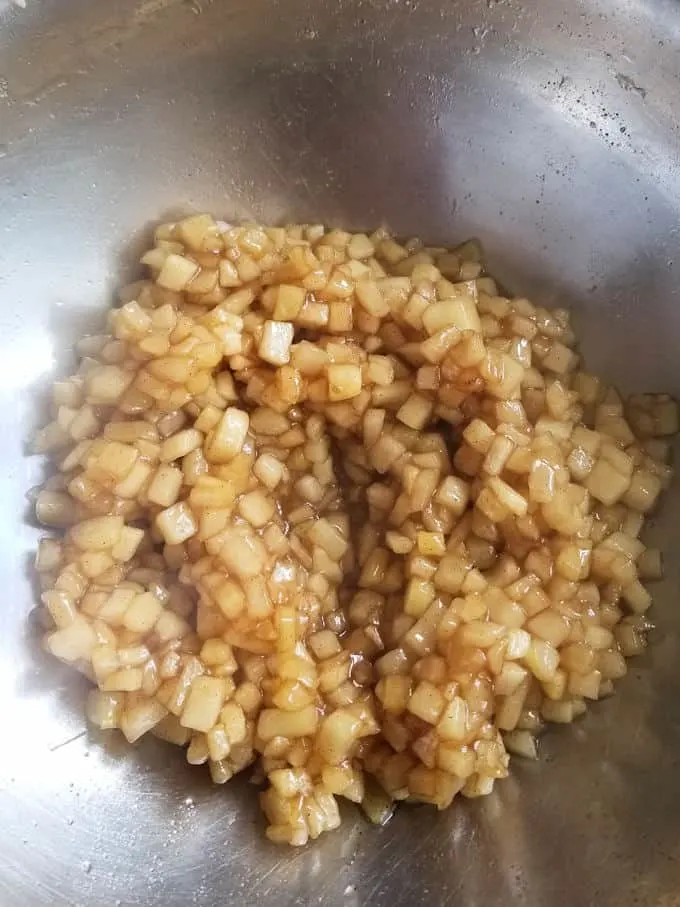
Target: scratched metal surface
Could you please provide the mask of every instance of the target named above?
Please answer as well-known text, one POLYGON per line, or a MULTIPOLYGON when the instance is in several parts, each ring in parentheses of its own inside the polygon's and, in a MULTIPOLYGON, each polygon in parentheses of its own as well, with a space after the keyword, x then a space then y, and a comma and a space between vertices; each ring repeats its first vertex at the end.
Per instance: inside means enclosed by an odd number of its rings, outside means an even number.
POLYGON ((71 674, 41 657, 28 621, 33 596, 25 568, 38 533, 25 520, 24 490, 39 481, 41 466, 22 454, 47 378, 66 364, 72 339, 97 323, 104 305, 141 245, 140 226, 178 209, 207 208, 230 218, 311 218, 362 226, 385 220, 398 231, 452 240, 475 232, 485 237, 497 270, 511 286, 549 301, 565 300, 577 308, 590 360, 627 387, 679 390, 680 295, 677 288, 680 181, 678 124, 680 20, 673 0, 534 0, 364 0, 120 0, 108 4, 81 0, 0 0, 0 302, 1 559, 0 656, 0 903, 1 907, 261 904, 400 905, 670 907, 680 903, 680 708, 677 492, 652 532, 672 552, 654 616, 658 626, 649 655, 635 663, 618 696, 597 706, 572 728, 552 731, 544 740, 541 763, 520 766, 492 797, 438 814, 423 808, 403 809, 386 829, 372 829, 349 810, 341 830, 296 853, 265 844, 253 790, 245 783, 215 789, 173 749, 147 741, 134 748, 87 731, 81 714, 83 687, 71 674))

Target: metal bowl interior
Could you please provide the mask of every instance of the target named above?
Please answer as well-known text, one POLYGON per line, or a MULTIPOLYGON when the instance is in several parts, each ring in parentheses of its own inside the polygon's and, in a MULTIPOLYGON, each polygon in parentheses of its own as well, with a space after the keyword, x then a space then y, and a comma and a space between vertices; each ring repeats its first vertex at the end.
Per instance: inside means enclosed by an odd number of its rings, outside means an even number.
POLYGON ((385 221, 397 232, 453 241, 476 233, 485 240, 493 267, 510 288, 545 302, 573 305, 588 362, 627 389, 679 391, 680 295, 676 273, 680 218, 678 16, 673 0, 588 0, 523 4, 518 0, 250 0, 121 0, 114 4, 28 0, 26 7, 0 0, 0 298, 0 429, 2 433, 0 671, 5 738, 0 757, 0 901, 4 906, 79 905, 355 904, 578 905, 671 905, 680 897, 680 687, 678 629, 678 493, 669 495, 650 535, 670 554, 652 615, 657 626, 649 653, 634 663, 614 698, 593 707, 582 721, 546 734, 539 764, 519 764, 492 796, 438 814, 427 808, 402 808, 387 828, 372 828, 349 809, 342 829, 295 853, 265 843, 253 789, 244 781, 213 789, 203 770, 186 766, 180 753, 151 740, 130 749, 116 736, 97 735, 84 727, 82 683, 40 654, 28 619, 33 597, 27 566, 39 532, 26 521, 25 490, 40 480, 42 464, 24 456, 24 442, 39 418, 42 396, 50 376, 68 365, 72 340, 97 325, 116 285, 131 272, 148 224, 179 210, 207 209, 228 218, 309 219, 366 227, 385 221))

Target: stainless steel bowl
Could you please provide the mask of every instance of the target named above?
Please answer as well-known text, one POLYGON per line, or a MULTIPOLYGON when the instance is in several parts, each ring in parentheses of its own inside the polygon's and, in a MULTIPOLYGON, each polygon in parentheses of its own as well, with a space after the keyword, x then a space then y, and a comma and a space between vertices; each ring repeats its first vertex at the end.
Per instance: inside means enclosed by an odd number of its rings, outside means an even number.
POLYGON ((678 643, 678 495, 671 496, 652 533, 667 549, 668 578, 658 592, 650 654, 634 663, 617 696, 596 706, 573 726, 548 733, 539 764, 519 765, 492 797, 438 814, 428 808, 402 808, 390 826, 376 830, 348 810, 342 829, 295 853, 264 842, 254 794, 245 782, 212 788, 203 770, 187 767, 179 752, 149 740, 134 748, 84 727, 81 683, 40 654, 28 618, 33 599, 27 565, 38 534, 26 521, 25 490, 39 481, 42 465, 23 455, 49 377, 67 366, 73 338, 96 325, 114 287, 133 266, 145 225, 179 209, 209 209, 229 218, 308 219, 365 227, 385 220, 395 231, 449 241, 479 233, 486 241, 493 266, 508 285, 540 300, 573 305, 590 362, 626 388, 680 391, 680 300, 677 251, 680 227, 680 20, 675 0, 535 0, 192 0, 28 0, 0 1, 0 376, 2 605, 0 609, 0 903, 2 907, 262 904, 536 905, 669 907, 680 902, 680 647, 678 643))

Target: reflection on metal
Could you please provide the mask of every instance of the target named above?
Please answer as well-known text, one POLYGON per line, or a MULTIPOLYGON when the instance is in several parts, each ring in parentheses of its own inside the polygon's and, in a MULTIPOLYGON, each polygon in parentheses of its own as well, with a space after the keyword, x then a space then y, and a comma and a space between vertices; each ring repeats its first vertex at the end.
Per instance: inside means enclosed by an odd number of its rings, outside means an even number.
MULTIPOLYGON (((404 806, 385 828, 372 827, 349 807, 342 829, 296 853, 265 843, 252 787, 243 782, 214 789, 202 769, 189 767, 175 750, 149 740, 131 749, 119 737, 83 733, 83 682, 41 655, 27 619, 33 602, 26 566, 39 533, 26 522, 25 490, 40 480, 42 464, 24 457, 23 441, 35 423, 48 373, 69 367, 68 348, 79 334, 97 327, 105 303, 143 244, 139 226, 185 209, 209 209, 226 218, 309 219, 367 227, 384 220, 397 231, 450 240, 477 233, 486 239, 494 266, 507 285, 545 301, 575 305, 591 363, 628 388, 680 391, 678 260, 680 218, 678 17, 672 0, 553 2, 508 0, 204 0, 198 6, 174 0, 33 0, 24 8, 0 3, 0 355, 5 376, 0 381, 2 606, 0 610, 0 709, 4 733, 0 756, 0 899, 1 907, 116 907, 329 904, 416 905, 622 907, 676 903, 680 886, 680 650, 677 599, 680 564, 672 555, 652 613, 658 628, 649 655, 635 663, 614 698, 598 705, 573 727, 549 732, 538 764, 520 765, 493 797, 438 812, 404 806)), ((677 490, 655 525, 656 538, 672 553, 679 542, 677 490)))

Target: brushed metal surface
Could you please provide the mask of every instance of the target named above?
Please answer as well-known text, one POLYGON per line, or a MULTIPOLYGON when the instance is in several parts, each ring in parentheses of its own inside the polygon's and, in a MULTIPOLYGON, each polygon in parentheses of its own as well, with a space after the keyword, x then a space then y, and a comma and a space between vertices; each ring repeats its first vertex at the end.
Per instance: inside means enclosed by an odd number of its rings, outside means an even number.
POLYGON ((384 220, 396 230, 444 240, 483 235, 498 273, 517 291, 574 305, 589 361, 627 388, 680 390, 678 258, 680 227, 680 17, 674 0, 534 0, 193 0, 27 0, 26 5, 0 0, 0 501, 1 601, 0 612, 0 903, 1 907, 261 904, 398 905, 665 907, 680 904, 680 649, 677 490, 651 532, 667 549, 668 578, 658 590, 650 654, 635 662, 614 698, 595 706, 583 720, 545 736, 539 764, 520 764, 492 797, 438 814, 428 808, 402 808, 388 827, 374 830, 349 810, 342 829, 295 853, 266 843, 253 791, 245 782, 214 788, 172 748, 147 740, 133 748, 84 727, 82 682, 40 654, 28 617, 33 599, 26 566, 39 533, 26 522, 25 490, 40 480, 42 465, 23 453, 48 377, 67 366, 72 339, 97 324, 111 292, 131 266, 144 238, 140 227, 178 209, 209 209, 227 218, 314 219, 366 227, 384 220))

